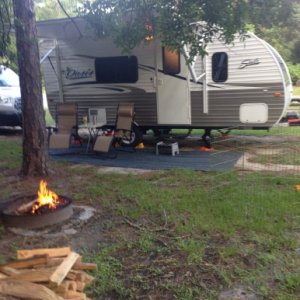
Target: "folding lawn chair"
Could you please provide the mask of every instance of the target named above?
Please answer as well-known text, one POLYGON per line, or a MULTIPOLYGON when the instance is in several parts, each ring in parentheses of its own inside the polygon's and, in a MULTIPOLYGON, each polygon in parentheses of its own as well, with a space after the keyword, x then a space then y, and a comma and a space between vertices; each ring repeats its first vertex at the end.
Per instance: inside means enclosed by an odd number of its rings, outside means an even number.
POLYGON ((73 103, 59 103, 56 108, 56 123, 57 127, 50 133, 49 138, 49 148, 69 148, 72 141, 79 142, 81 145, 81 140, 78 134, 77 119, 77 105, 73 103))
POLYGON ((131 144, 130 143, 132 132, 132 126, 134 115, 134 103, 120 103, 118 107, 115 130, 113 135, 109 136, 103 135, 97 137, 93 149, 97 153, 106 153, 109 158, 109 156, 116 157, 117 154, 116 149, 116 145, 122 146, 131 144))

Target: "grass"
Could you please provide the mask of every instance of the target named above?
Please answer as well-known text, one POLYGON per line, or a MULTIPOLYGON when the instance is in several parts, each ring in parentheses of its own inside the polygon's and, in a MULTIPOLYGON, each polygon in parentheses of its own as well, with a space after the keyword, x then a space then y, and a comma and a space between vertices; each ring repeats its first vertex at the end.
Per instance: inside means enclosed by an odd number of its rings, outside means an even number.
POLYGON ((49 126, 55 126, 55 122, 50 113, 48 109, 46 110, 45 111, 45 117, 46 125, 49 126))
MULTIPOLYGON (((297 299, 299 289, 296 268, 293 264, 297 257, 295 250, 297 245, 292 233, 295 229, 296 220, 300 213, 297 195, 292 186, 298 182, 297 178, 275 179, 262 176, 258 174, 251 174, 242 178, 237 174, 225 174, 216 178, 213 174, 203 176, 192 172, 179 171, 165 173, 163 177, 154 175, 148 178, 126 178, 117 176, 112 179, 112 185, 123 187, 114 191, 115 199, 128 199, 124 202, 116 201, 109 204, 124 217, 129 218, 133 224, 142 224, 140 236, 136 242, 121 244, 109 254, 107 259, 118 259, 120 287, 124 285, 126 275, 132 283, 126 290, 133 296, 138 286, 142 286, 142 293, 148 293, 153 289, 154 279, 160 280, 159 288, 166 294, 176 295, 179 299, 215 299, 219 288, 241 283, 255 289, 267 299, 278 299, 286 297, 297 299), (202 287, 197 286, 196 281, 204 280, 202 277, 217 281, 216 285, 211 287, 209 283, 202 283, 202 287), (166 224, 170 225, 163 234, 152 233, 166 224), (285 274, 280 279, 280 285, 273 277, 273 272, 285 274), (178 284, 174 276, 175 273, 187 279, 178 284), (134 267, 128 267, 133 261, 125 259, 131 252, 134 257, 134 267), (151 271, 144 264, 147 258, 151 260, 151 271), (218 185, 217 181, 226 182, 226 187, 218 185), (163 272, 159 272, 162 260, 164 260, 163 272), (215 188, 207 187, 207 181, 215 188), (168 246, 162 246, 160 239, 168 246), (174 261, 167 263, 170 258, 174 261), (169 279, 164 278, 168 273, 169 279)), ((104 183, 99 189, 99 194, 109 194, 109 185, 104 183)), ((118 290, 119 297, 126 297, 126 293, 121 295, 118 290)))
MULTIPOLYGON (((229 135, 246 136, 262 136, 260 137, 267 136, 299 136, 300 134, 300 126, 295 126, 293 127, 273 127, 269 129, 234 129, 230 130, 229 135)), ((188 131, 184 129, 176 129, 171 131, 171 133, 177 135, 182 135, 182 136, 186 135, 188 131)), ((191 136, 202 136, 204 132, 202 129, 196 129, 192 130, 191 136)), ((217 139, 223 135, 219 132, 221 131, 213 130, 212 133, 213 138, 217 139)))
MULTIPOLYGON (((101 222, 94 239, 100 239, 101 244, 79 249, 87 259, 98 264, 99 270, 94 274, 97 282, 88 290, 92 299, 134 299, 138 298, 159 299, 163 296, 169 299, 217 299, 220 291, 237 286, 244 286, 255 292, 263 299, 299 299, 300 292, 299 261, 299 240, 300 194, 292 187, 300 182, 298 176, 281 176, 253 172, 241 174, 237 170, 226 173, 202 173, 189 170, 177 170, 152 173, 140 176, 115 174, 101 174, 93 167, 79 166, 75 167, 65 162, 59 164, 51 162, 52 175, 49 179, 51 184, 58 192, 69 191, 77 203, 83 203, 99 208, 102 213, 101 222), (101 236, 106 237, 102 242, 101 236), (124 235, 120 234, 122 228, 124 235)), ((21 156, 20 143, 16 141, 0 140, 0 165, 2 172, 2 194, 8 195, 18 188, 30 188, 21 181, 13 185, 5 184, 5 174, 17 173, 21 156)), ((27 243, 31 243, 30 238, 26 238, 27 243)))
POLYGON ((117 209, 127 216, 133 219, 140 219, 146 211, 163 220, 162 213, 166 210, 168 221, 175 225, 178 231, 185 233, 206 233, 219 232, 229 237, 238 230, 250 230, 273 234, 278 234, 286 230, 286 223, 281 221, 282 215, 291 208, 287 202, 295 193, 293 189, 282 194, 278 195, 278 191, 271 188, 268 183, 269 179, 261 178, 258 174, 245 176, 241 178, 236 174, 223 174, 216 177, 198 176, 192 171, 171 171, 159 183, 142 180, 138 180, 139 189, 131 189, 134 184, 129 181, 138 182, 134 177, 129 179, 119 192, 115 191, 116 196, 134 199, 137 204, 134 208, 127 205, 117 205, 117 209), (249 194, 245 193, 250 182, 257 188, 249 194), (226 182, 226 186, 219 186, 219 181, 226 182), (278 218, 276 225, 271 221, 278 218), (209 178, 209 187, 206 182, 209 178), (260 179, 257 183, 257 175, 260 179))
POLYGON ((300 95, 300 87, 294 86, 293 89, 293 95, 300 95))
POLYGON ((0 153, 0 167, 4 168, 13 169, 17 168, 21 163, 22 156, 21 143, 20 141, 12 141, 8 140, 10 141, 0 141, 1 142, 0 153))

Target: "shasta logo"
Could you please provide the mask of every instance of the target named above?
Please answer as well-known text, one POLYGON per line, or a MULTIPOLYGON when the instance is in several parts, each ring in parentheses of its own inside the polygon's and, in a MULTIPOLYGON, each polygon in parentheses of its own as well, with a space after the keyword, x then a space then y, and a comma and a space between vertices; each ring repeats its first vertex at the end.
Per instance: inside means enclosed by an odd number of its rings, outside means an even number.
POLYGON ((66 79, 73 80, 83 79, 90 78, 93 76, 94 71, 90 69, 89 69, 82 71, 77 70, 67 67, 65 71, 64 69, 62 72, 62 74, 66 79))
POLYGON ((250 66, 255 65, 261 64, 260 63, 260 62, 259 58, 255 58, 257 59, 247 59, 243 60, 240 64, 239 69, 243 69, 250 66))

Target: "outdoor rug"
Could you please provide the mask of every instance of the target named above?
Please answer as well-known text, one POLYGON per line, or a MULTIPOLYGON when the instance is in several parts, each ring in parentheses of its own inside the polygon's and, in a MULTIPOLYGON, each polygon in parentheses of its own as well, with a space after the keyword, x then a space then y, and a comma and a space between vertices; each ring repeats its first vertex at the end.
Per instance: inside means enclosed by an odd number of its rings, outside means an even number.
POLYGON ((156 155, 153 149, 137 149, 135 152, 119 151, 117 157, 113 159, 100 155, 82 153, 78 149, 74 148, 73 149, 63 150, 58 150, 52 149, 49 153, 51 159, 58 160, 67 161, 78 164, 89 164, 97 166, 111 167, 128 168, 140 169, 159 170, 182 169, 189 169, 203 171, 227 171, 233 168, 237 161, 242 156, 242 152, 230 151, 217 151, 211 152, 189 151, 180 151, 180 155, 172 156, 169 154, 164 154, 156 155))

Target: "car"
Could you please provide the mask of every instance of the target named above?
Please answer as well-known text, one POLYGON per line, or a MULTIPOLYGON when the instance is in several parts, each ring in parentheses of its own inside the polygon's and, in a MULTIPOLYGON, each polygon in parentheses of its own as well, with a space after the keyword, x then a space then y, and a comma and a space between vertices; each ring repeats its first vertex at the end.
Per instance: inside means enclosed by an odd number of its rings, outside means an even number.
POLYGON ((20 88, 19 80, 19 76, 12 70, 6 66, 0 65, 0 126, 22 126, 22 106, 20 88))

